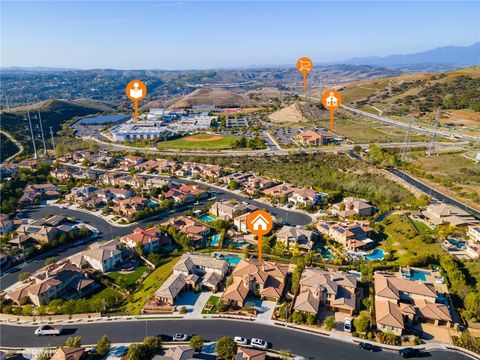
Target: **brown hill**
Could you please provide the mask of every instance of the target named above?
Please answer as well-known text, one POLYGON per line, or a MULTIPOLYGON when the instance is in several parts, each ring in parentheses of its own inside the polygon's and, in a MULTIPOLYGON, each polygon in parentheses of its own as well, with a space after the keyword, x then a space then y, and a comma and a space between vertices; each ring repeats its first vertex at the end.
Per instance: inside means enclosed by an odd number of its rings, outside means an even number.
POLYGON ((320 118, 324 116, 321 111, 319 106, 314 105, 301 102, 294 102, 294 103, 279 110, 269 115, 270 121, 277 123, 289 123, 306 122, 315 120, 320 118))
POLYGON ((243 96, 243 95, 227 91, 203 88, 194 91, 191 93, 183 97, 170 100, 165 103, 165 107, 169 109, 188 108, 199 105, 214 105, 218 107, 247 107, 256 105, 254 101, 243 96))

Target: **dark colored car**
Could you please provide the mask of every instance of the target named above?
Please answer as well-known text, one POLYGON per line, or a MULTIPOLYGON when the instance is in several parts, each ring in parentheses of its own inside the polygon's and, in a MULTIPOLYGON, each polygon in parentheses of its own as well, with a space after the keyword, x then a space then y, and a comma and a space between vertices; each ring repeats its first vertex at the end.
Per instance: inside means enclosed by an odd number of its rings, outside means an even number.
POLYGON ((368 343, 363 342, 359 343, 359 348, 373 352, 381 351, 381 349, 380 347, 369 343, 368 343))
POLYGON ((399 352, 403 359, 404 358, 412 358, 421 356, 421 352, 419 349, 409 348, 405 348, 399 351, 399 352))

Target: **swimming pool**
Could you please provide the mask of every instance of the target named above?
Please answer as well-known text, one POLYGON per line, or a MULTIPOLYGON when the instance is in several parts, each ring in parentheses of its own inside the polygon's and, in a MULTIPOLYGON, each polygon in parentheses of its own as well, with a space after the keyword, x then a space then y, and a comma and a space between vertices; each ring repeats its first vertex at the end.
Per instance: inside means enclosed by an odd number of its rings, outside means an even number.
POLYGON ((357 279, 361 279, 362 278, 362 274, 361 273, 357 271, 350 270, 346 272, 348 273, 355 276, 357 279))
POLYGON ((204 222, 211 222, 215 220, 215 217, 213 215, 209 214, 203 214, 197 218, 200 218, 198 219, 204 222))
POLYGON ((158 205, 158 203, 152 200, 148 200, 147 202, 150 207, 157 207, 158 205))
POLYGON ((241 259, 240 257, 236 255, 226 254, 219 254, 215 256, 219 259, 227 260, 228 264, 231 266, 235 266, 239 263, 241 259))
POLYGON ((405 276, 406 279, 425 282, 426 280, 426 275, 430 275, 430 273, 431 272, 412 269, 410 271, 410 276, 405 276))
POLYGON ((465 246, 465 242, 464 241, 460 241, 450 238, 448 238, 448 242, 452 245, 455 246, 459 249, 461 249, 465 246))
POLYGON ((379 249, 373 249, 371 253, 364 255, 364 259, 368 261, 384 260, 385 253, 383 250, 379 249))
POLYGON ((322 258, 329 260, 333 258, 333 254, 331 250, 330 249, 326 247, 322 247, 321 250, 321 254, 322 258))
POLYGON ((210 243, 210 246, 217 247, 219 242, 219 234, 216 234, 212 236, 212 239, 210 243))

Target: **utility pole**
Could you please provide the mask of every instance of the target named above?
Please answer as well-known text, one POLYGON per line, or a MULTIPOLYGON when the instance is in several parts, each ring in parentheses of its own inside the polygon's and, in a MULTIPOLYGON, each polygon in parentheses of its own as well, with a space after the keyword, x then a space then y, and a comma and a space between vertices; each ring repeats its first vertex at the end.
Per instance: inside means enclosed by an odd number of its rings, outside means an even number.
POLYGON ((438 129, 440 121, 441 116, 441 112, 442 111, 438 110, 435 118, 434 123, 433 131, 431 135, 429 143, 427 145, 426 154, 428 157, 433 156, 437 156, 439 155, 438 142, 438 129))
POLYGON ((410 160, 411 156, 411 129, 413 120, 413 116, 409 116, 408 119, 408 127, 400 153, 400 160, 403 162, 410 160))
POLYGON ((54 137, 52 127, 50 127, 51 140, 54 153, 55 153, 55 148, 54 137))
POLYGON ((40 123, 40 127, 42 138, 43 145, 44 151, 45 156, 47 156, 47 152, 45 140, 44 135, 42 122, 41 115, 39 109, 37 109, 39 122, 40 123))
POLYGON ((32 125, 30 116, 29 111, 27 111, 27 115, 29 123, 31 134, 32 141, 34 152, 34 158, 36 159, 38 158, 36 146, 34 137, 32 125))

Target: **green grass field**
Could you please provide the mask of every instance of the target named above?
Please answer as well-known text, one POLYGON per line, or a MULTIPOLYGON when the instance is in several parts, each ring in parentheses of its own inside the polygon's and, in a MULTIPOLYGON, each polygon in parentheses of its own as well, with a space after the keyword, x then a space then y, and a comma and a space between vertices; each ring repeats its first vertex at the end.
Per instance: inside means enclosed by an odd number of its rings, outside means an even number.
POLYGON ((111 272, 106 274, 107 277, 111 279, 118 285, 121 278, 124 278, 127 286, 134 284, 142 275, 147 269, 147 267, 145 266, 139 266, 136 270, 132 272, 127 274, 123 274, 118 272, 111 272))
POLYGON ((443 251, 438 243, 436 242, 429 244, 423 241, 421 233, 423 229, 419 231, 409 221, 406 217, 406 215, 390 215, 381 222, 385 227, 384 233, 388 236, 382 243, 382 248, 386 251, 392 254, 393 258, 392 260, 399 265, 409 265, 409 261, 415 256, 438 255, 442 254, 443 251))
POLYGON ((121 293, 114 289, 110 287, 109 287, 104 288, 104 289, 92 296, 92 298, 99 298, 107 300, 108 299, 113 297, 118 299, 122 297, 123 296, 121 293))
POLYGON ((196 150, 206 150, 210 149, 215 150, 229 149, 233 148, 233 144, 241 137, 235 136, 228 136, 208 134, 197 134, 195 135, 189 136, 178 139, 167 141, 162 142, 157 145, 159 150, 177 149, 196 150))
POLYGON ((217 312, 217 305, 220 299, 220 297, 212 295, 207 301, 206 305, 210 304, 211 305, 213 306, 211 310, 210 311, 203 309, 202 310, 202 314, 216 314, 217 312))
POLYGON ((145 303, 150 297, 165 281, 168 277, 173 272, 173 268, 179 258, 175 256, 175 258, 157 268, 150 274, 145 279, 126 304, 122 306, 122 310, 131 315, 135 315, 140 314, 142 308, 145 303))

